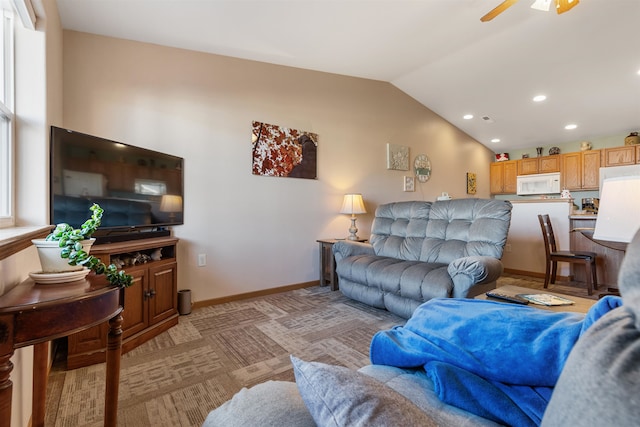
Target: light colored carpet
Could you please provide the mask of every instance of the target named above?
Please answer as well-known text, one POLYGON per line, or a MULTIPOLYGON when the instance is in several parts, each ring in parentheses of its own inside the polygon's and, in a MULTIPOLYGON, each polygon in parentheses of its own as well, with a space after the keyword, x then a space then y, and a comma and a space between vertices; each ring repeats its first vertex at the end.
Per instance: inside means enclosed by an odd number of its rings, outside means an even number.
MULTIPOLYGON (((119 400, 118 425, 130 427, 153 426, 200 426, 209 411, 222 404, 243 387, 248 387, 270 379, 294 380, 289 358, 290 353, 302 359, 336 364, 356 369, 368 364, 369 341, 376 331, 404 323, 402 319, 388 312, 357 303, 326 287, 316 286, 263 297, 196 309, 189 315, 180 317, 178 325, 126 354, 122 358, 119 400)), ((62 364, 55 364, 49 379, 45 426, 102 426, 104 414, 104 363, 66 372, 62 364)), ((504 276, 498 283, 542 289, 542 280, 519 276, 504 276)), ((586 289, 568 284, 550 286, 551 291, 586 297, 586 289)))

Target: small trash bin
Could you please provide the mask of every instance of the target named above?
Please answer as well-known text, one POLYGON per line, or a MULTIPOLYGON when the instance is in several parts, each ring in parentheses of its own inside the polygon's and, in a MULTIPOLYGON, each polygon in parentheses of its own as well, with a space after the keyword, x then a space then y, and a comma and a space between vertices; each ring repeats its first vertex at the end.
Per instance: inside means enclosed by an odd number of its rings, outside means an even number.
POLYGON ((178 311, 180 315, 187 315, 191 313, 191 290, 187 289, 183 290, 178 290, 178 311))

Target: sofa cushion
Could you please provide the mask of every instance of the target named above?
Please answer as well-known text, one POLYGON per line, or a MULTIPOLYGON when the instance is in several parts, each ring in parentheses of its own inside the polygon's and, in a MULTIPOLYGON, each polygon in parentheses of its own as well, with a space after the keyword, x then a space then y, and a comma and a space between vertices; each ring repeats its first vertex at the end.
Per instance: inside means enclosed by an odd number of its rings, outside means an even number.
POLYGON ((447 271, 447 265, 439 263, 428 263, 417 261, 406 261, 401 259, 371 255, 352 256, 348 262, 340 262, 337 266, 337 271, 341 278, 365 284, 369 287, 375 288, 387 293, 399 294, 418 301, 425 301, 431 298, 450 296, 453 286, 453 282, 447 271))
POLYGON ((316 362, 305 362, 292 356, 291 358, 299 391, 312 417, 319 426, 389 426, 393 425, 404 426, 418 425, 428 427, 437 425, 434 421, 405 397, 372 378, 344 367, 328 365, 316 362))
POLYGON ((510 223, 511 213, 511 203, 500 200, 476 199, 437 201, 432 204, 429 214, 429 219, 420 253, 420 261, 437 262, 449 264, 456 259, 471 256, 490 256, 498 259, 502 258, 502 253, 510 223))
POLYGON ((496 427, 501 425, 492 421, 445 403, 440 400, 434 390, 433 381, 428 377, 423 369, 405 369, 382 365, 367 365, 357 371, 377 380, 411 400, 414 404, 433 419, 439 426, 469 427, 486 426, 496 427))
POLYGON ((371 232, 370 240, 376 255, 407 260, 416 260, 420 258, 421 247, 424 239, 431 206, 431 202, 415 202, 399 202, 380 205, 376 210, 371 232))
POLYGON ((204 422, 202 427, 243 427, 257 425, 264 427, 281 427, 289 425, 299 427, 312 427, 316 425, 299 394, 296 384, 292 382, 278 381, 266 381, 248 389, 244 388, 234 395, 233 398, 210 412, 204 422))
POLYGON ((511 203, 502 200, 480 199, 459 199, 432 202, 399 202, 380 205, 376 210, 370 240, 376 255, 395 258, 447 264, 458 258, 481 255, 494 257, 500 259, 510 223, 511 211, 511 203))

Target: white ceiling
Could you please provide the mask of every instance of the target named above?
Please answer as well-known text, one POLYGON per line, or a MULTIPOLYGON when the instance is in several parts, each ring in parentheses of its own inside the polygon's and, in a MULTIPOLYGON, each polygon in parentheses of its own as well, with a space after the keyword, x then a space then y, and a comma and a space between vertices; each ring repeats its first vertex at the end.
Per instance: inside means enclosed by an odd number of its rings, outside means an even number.
POLYGON ((571 10, 561 15, 530 9, 533 0, 521 0, 492 21, 482 23, 479 18, 503 0, 61 0, 57 0, 62 26, 67 29, 301 68, 389 82, 496 152, 582 140, 640 130, 640 0, 583 0, 571 10), (532 96, 543 93, 549 96, 544 103, 532 103, 532 96), (563 126, 570 123, 578 124, 577 130, 567 131, 563 126), (467 113, 475 114, 472 120, 461 119, 467 113), (490 142, 492 138, 501 138, 499 143, 490 142))

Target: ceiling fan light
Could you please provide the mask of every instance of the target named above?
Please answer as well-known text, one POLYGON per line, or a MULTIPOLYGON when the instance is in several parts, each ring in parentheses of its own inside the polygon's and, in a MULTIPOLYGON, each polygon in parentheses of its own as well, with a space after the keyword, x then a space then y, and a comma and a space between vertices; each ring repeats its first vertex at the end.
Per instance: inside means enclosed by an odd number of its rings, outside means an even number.
POLYGON ((579 0, 555 0, 557 8, 557 13, 560 14, 568 11, 574 7, 579 3, 579 0))
POLYGON ((549 11, 550 9, 552 0, 535 0, 535 1, 531 6, 532 10, 533 9, 544 11, 549 11))

